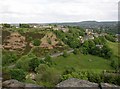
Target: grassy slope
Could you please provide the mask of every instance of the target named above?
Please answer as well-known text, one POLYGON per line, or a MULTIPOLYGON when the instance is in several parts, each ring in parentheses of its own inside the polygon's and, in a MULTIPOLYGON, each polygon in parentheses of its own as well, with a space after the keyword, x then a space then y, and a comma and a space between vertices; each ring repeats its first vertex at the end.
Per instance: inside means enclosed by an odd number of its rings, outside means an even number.
POLYGON ((113 53, 115 56, 119 56, 120 58, 120 55, 118 53, 118 45, 120 45, 120 43, 117 43, 111 42, 107 40, 107 42, 108 46, 112 49, 113 53))
POLYGON ((95 72, 99 72, 106 69, 107 70, 112 70, 111 66, 110 65, 110 61, 102 58, 100 57, 95 56, 91 55, 84 55, 82 54, 78 55, 70 54, 70 56, 69 56, 66 58, 65 58, 61 56, 53 59, 53 61, 57 64, 53 66, 55 67, 53 68, 55 68, 62 72, 65 68, 66 67, 72 67, 78 70, 89 70, 87 71, 91 70, 89 71, 93 70, 95 72))

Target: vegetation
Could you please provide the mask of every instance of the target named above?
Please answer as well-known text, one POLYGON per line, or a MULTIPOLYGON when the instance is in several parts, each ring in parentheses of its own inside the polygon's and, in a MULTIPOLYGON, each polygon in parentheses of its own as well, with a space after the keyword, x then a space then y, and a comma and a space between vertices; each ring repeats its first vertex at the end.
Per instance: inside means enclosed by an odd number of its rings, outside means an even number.
MULTIPOLYGON (((26 45, 24 52, 20 53, 16 51, 18 50, 12 52, 12 51, 5 49, 3 49, 3 76, 3 80, 11 79, 15 79, 29 83, 32 83, 45 86, 48 87, 52 87, 56 85, 58 83, 69 78, 76 78, 81 79, 88 80, 92 82, 98 82, 96 83, 104 82, 116 84, 120 85, 120 77, 115 74, 119 72, 120 66, 120 61, 119 59, 120 57, 118 53, 118 44, 120 44, 115 41, 116 37, 116 36, 112 34, 108 34, 105 36, 94 37, 94 39, 90 39, 86 40, 85 39, 83 43, 81 43, 80 36, 84 38, 85 34, 85 30, 79 27, 75 26, 63 26, 70 30, 66 32, 65 32, 61 30, 54 30, 53 31, 54 27, 49 30, 44 30, 48 28, 31 28, 29 24, 20 24, 20 28, 15 28, 11 27, 10 28, 8 24, 4 24, 5 30, 3 38, 4 38, 4 41, 9 34, 10 36, 10 32, 18 31, 20 34, 26 38, 25 40, 27 44, 26 45), (51 40, 47 38, 48 43, 52 45, 53 49, 49 49, 40 47, 41 41, 41 40, 46 34, 47 33, 52 32, 50 31, 54 32, 57 37, 56 40, 60 42, 54 46, 53 47, 51 40), (36 75, 34 79, 30 77, 26 78, 27 74, 28 75, 32 73, 36 75), (52 56, 57 54, 63 54, 60 56, 54 57, 52 56), (30 47, 30 45, 28 45, 32 42, 34 46, 35 47, 30 47), (69 53, 69 52, 72 48, 73 52, 74 53, 69 53), (59 45, 61 47, 56 47, 59 45), (115 76, 112 75, 114 74, 115 76)), ((101 30, 102 28, 98 31, 94 31, 100 34, 104 31, 101 30)), ((57 25, 54 26, 57 27, 57 25)), ((48 25, 51 26, 53 25, 48 25)))
POLYGON ((41 43, 42 42, 38 39, 34 39, 36 40, 33 40, 33 45, 35 46, 39 46, 41 43))
POLYGON ((20 28, 29 28, 30 27, 29 24, 20 24, 20 28))
POLYGON ((94 39, 93 41, 91 40, 86 41, 82 44, 81 51, 83 54, 89 54, 87 53, 94 55, 95 55, 109 59, 111 58, 113 54, 111 50, 105 43, 105 42, 104 38, 100 39, 98 38, 94 39), (104 41, 101 40, 103 39, 104 41), (100 41, 100 42, 99 43, 99 41, 100 41))
POLYGON ((5 23, 1 25, 4 27, 2 28, 10 28, 11 27, 10 24, 5 23))
POLYGON ((2 61, 2 65, 5 66, 11 64, 9 63, 14 63, 18 58, 17 54, 13 52, 11 52, 3 51, 2 61))
POLYGON ((10 70, 10 75, 12 79, 15 79, 20 81, 24 81, 26 76, 25 72, 21 69, 14 69, 10 70))
POLYGON ((115 38, 117 38, 115 36, 108 34, 110 35, 106 35, 105 38, 110 41, 112 42, 116 42, 115 38))

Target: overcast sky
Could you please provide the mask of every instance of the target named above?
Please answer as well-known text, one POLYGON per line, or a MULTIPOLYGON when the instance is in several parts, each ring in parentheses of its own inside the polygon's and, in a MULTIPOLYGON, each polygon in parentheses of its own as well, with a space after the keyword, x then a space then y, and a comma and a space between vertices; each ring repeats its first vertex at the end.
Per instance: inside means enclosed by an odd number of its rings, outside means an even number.
POLYGON ((114 21, 118 19, 118 1, 120 0, 0 0, 0 23, 6 23, 4 22, 11 23, 18 23, 22 22, 27 23, 42 23, 59 22, 75 22, 91 20, 102 21, 114 21))

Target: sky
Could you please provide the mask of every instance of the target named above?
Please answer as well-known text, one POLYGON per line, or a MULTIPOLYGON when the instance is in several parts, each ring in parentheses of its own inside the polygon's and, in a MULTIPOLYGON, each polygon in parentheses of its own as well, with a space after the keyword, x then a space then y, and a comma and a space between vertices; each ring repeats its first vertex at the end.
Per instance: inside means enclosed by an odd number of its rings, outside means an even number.
POLYGON ((73 22, 88 21, 117 21, 118 19, 118 4, 119 0, 0 0, 0 23, 48 23, 69 22, 73 22))

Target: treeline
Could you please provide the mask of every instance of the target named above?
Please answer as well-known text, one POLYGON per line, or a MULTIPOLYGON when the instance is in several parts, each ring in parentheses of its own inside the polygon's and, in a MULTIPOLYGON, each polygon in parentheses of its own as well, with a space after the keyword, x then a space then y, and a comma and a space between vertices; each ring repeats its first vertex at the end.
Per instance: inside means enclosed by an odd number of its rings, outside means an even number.
POLYGON ((106 58, 107 59, 111 58, 113 54, 110 48, 106 45, 106 41, 104 37, 100 36, 102 37, 96 38, 93 40, 88 40, 83 43, 81 47, 81 52, 84 54, 90 54, 95 55, 106 58))
MULTIPOLYGON (((16 26, 17 25, 13 25, 5 23, 1 25, 4 27, 2 28, 11 28, 16 26)), ((28 24, 18 24, 18 27, 21 28, 30 28, 30 25, 28 24)))
POLYGON ((105 36, 106 39, 112 42, 116 42, 116 38, 117 38, 115 35, 109 34, 105 36))
POLYGON ((64 72, 61 77, 61 81, 63 81, 70 78, 76 78, 86 80, 97 83, 109 83, 113 84, 120 85, 120 75, 114 75, 109 73, 109 74, 106 72, 99 73, 95 73, 91 71, 77 71, 72 67, 68 68, 64 71, 64 72))
POLYGON ((3 81, 10 79, 14 79, 24 82, 32 83, 36 83, 44 86, 55 86, 60 80, 60 74, 58 70, 57 70, 53 67, 51 66, 54 65, 55 65, 52 61, 50 56, 48 55, 46 56, 44 60, 40 59, 34 55, 33 54, 29 54, 29 55, 24 56, 18 60, 16 64, 14 69, 12 69, 5 67, 3 69, 3 81), (35 75, 35 76, 33 80, 30 78, 28 74, 31 72, 36 74, 35 75), (25 77, 28 76, 27 78, 25 77))
POLYGON ((68 45, 72 48, 79 48, 81 44, 80 45, 80 41, 79 36, 84 36, 85 34, 84 30, 82 28, 76 27, 69 27, 69 31, 67 33, 63 33, 65 32, 58 30, 60 31, 54 31, 54 32, 58 38, 60 38, 64 43, 68 45))

